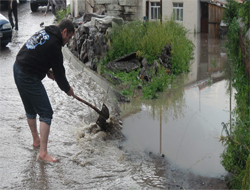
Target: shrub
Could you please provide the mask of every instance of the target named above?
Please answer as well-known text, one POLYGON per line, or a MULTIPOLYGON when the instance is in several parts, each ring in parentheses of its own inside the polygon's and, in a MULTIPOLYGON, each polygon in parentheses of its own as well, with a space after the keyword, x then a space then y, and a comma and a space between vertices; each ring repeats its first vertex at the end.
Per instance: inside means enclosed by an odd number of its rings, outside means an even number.
MULTIPOLYGON (((110 39, 110 47, 107 53, 105 58, 101 60, 103 68, 108 62, 122 56, 123 56, 132 52, 137 52, 137 56, 146 58, 149 63, 153 63, 154 60, 158 60, 160 54, 166 44, 170 44, 172 49, 171 53, 171 57, 172 69, 173 74, 178 74, 184 72, 189 71, 190 61, 193 57, 194 46, 191 41, 187 37, 188 31, 181 25, 171 19, 163 22, 145 22, 137 21, 131 22, 120 27, 116 27, 111 34, 110 39)), ((170 80, 171 76, 167 76, 167 72, 162 68, 161 68, 157 75, 153 77, 152 81, 149 84, 143 83, 143 92, 145 98, 157 98, 157 92, 162 91, 168 84, 170 80)), ((130 88, 132 89, 141 82, 139 81, 135 82, 136 80, 136 75, 127 77, 131 83, 130 88)), ((124 81, 124 77, 121 76, 121 73, 111 73, 124 81)), ((104 72, 109 72, 104 69, 100 69, 104 72)), ((128 90, 123 92, 128 95, 128 90)))

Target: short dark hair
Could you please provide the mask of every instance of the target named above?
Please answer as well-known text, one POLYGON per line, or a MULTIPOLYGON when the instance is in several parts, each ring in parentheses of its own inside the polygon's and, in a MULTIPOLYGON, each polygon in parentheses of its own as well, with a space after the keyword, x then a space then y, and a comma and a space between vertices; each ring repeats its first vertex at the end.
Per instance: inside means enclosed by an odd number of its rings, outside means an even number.
POLYGON ((66 19, 66 18, 62 20, 61 20, 59 24, 58 25, 59 28, 61 32, 65 29, 67 29, 67 34, 71 33, 72 31, 74 34, 75 30, 74 26, 71 20, 70 19, 66 19))

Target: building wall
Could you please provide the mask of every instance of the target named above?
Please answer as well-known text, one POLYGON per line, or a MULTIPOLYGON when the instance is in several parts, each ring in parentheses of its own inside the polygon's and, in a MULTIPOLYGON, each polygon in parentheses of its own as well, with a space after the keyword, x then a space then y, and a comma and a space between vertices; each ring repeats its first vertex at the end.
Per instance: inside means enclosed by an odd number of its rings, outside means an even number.
MULTIPOLYGON (((195 31, 200 33, 200 14, 200 0, 162 0, 162 8, 163 20, 167 18, 169 19, 172 16, 173 12, 173 3, 183 3, 183 21, 179 23, 181 23, 185 27, 192 33, 195 31)), ((160 0, 143 0, 139 0, 140 2, 138 10, 138 19, 142 20, 145 15, 146 17, 146 2, 148 1, 149 3, 149 12, 148 19, 150 22, 151 18, 151 2, 160 2, 160 0)))
POLYGON ((70 0, 71 10, 71 15, 74 15, 72 16, 77 17, 79 15, 79 11, 85 10, 85 0, 70 0))
POLYGON ((137 15, 137 19, 142 20, 143 20, 143 17, 146 16, 146 0, 139 0, 138 3, 137 15))
POLYGON ((163 0, 163 18, 169 18, 172 16, 173 12, 173 3, 183 3, 183 21, 178 21, 192 33, 195 31, 198 32, 200 32, 200 1, 198 0, 163 0))

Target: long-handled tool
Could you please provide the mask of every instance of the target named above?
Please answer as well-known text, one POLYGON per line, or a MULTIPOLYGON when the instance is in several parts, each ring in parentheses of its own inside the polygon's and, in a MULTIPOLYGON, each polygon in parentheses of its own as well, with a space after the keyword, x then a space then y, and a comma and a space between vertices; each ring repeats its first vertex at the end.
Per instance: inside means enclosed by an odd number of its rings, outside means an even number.
POLYGON ((80 98, 76 95, 72 96, 79 101, 80 101, 87 105, 96 111, 99 115, 99 117, 96 123, 102 128, 100 129, 106 130, 106 121, 109 117, 109 111, 106 105, 103 103, 101 112, 98 108, 97 108, 91 104, 84 100, 80 98))

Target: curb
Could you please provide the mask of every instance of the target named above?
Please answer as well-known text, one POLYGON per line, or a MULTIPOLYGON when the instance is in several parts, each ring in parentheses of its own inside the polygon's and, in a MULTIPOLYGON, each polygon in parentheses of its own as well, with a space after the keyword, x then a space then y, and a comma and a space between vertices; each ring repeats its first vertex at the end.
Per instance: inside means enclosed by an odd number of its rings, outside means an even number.
POLYGON ((117 101, 118 96, 116 95, 120 94, 115 90, 113 88, 107 79, 104 78, 99 75, 84 65, 79 59, 75 57, 72 53, 67 47, 63 47, 62 50, 62 52, 64 56, 75 68, 88 74, 103 90, 107 93, 109 97, 116 100, 117 101))

